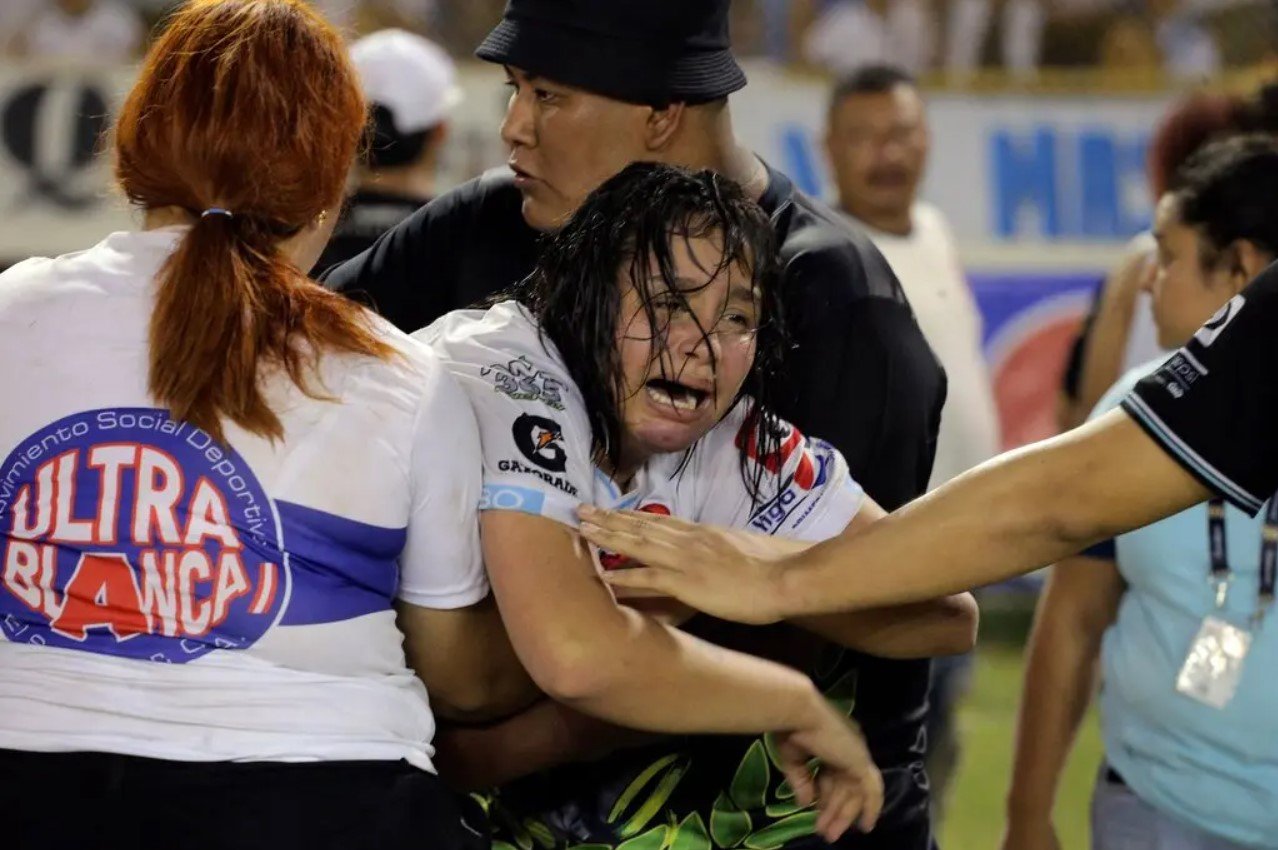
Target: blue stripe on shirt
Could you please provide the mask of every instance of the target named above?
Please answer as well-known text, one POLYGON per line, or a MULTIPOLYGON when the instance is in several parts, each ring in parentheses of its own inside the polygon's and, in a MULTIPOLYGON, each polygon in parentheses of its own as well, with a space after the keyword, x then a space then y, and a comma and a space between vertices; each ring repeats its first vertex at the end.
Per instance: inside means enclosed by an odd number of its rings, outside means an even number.
POLYGON ((289 626, 337 622, 390 609, 398 584, 399 573, 398 560, 406 541, 407 529, 375 526, 288 502, 276 501, 285 547, 288 553, 291 582, 290 596, 280 625, 289 626))

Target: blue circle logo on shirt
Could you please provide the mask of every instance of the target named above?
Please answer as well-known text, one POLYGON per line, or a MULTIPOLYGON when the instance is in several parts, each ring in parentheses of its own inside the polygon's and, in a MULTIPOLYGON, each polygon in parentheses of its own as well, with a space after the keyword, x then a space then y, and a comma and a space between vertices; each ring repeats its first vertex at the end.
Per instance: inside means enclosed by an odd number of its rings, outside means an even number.
POLYGON ((289 591, 289 577, 276 510, 243 458, 196 427, 171 419, 166 411, 146 408, 88 410, 56 421, 20 443, 0 465, 0 629, 8 640, 160 662, 187 663, 215 649, 244 649, 256 642, 277 621, 289 591))

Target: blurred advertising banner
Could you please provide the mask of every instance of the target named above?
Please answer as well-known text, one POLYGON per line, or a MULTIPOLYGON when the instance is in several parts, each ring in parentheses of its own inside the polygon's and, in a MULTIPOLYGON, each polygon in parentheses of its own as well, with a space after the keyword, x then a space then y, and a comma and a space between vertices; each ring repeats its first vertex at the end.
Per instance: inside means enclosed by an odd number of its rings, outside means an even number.
POLYGON ((1097 274, 1063 272, 1030 274, 998 273, 971 275, 970 282, 984 321, 983 343, 998 404, 1004 449, 1010 449, 1054 435, 1058 431, 1057 416, 1063 374, 1072 344, 1102 278, 1097 274))
MULTIPOLYGON (((1151 205, 1144 182, 1143 160, 1149 132, 1165 104, 1165 97, 1072 97, 933 93, 928 98, 934 150, 923 194, 947 214, 967 254, 981 257, 977 265, 1009 265, 1001 250, 1029 257, 1038 268, 1045 263, 1039 248, 1049 249, 1051 267, 1068 266, 1077 250, 1088 256, 1122 242, 1148 225, 1151 205)), ((94 155, 119 99, 133 78, 132 68, 74 70, 0 63, 0 206, 6 222, 0 234, 0 258, 70 250, 127 221, 123 204, 109 189, 109 165, 94 155)), ((820 143, 827 105, 828 83, 815 77, 792 75, 766 63, 749 63, 750 86, 733 97, 733 116, 742 139, 813 195, 829 196, 829 178, 820 143)), ((499 68, 468 62, 460 75, 466 98, 454 116, 454 131, 444 158, 444 185, 452 185, 506 159, 497 131, 507 95, 499 68)))
MULTIPOLYGON (((1068 343, 1091 293, 1130 236, 1147 226, 1151 208, 1142 168, 1148 136, 1167 100, 1162 97, 1073 97, 931 93, 928 98, 934 148, 923 194, 949 216, 985 317, 987 354, 991 358, 1009 446, 1051 434, 1056 393, 1068 343)), ((133 68, 73 69, 0 64, 0 266, 33 255, 57 255, 92 245, 108 232, 133 226, 135 218, 111 185, 109 158, 99 155, 112 115, 133 77, 133 68)), ((747 64, 750 85, 732 99, 732 113, 741 138, 812 195, 829 198, 831 185, 821 143, 830 83, 813 77, 792 75, 766 63, 747 64)), ((459 75, 465 98, 452 117, 452 132, 442 158, 442 187, 447 188, 506 160, 498 129, 508 94, 500 68, 467 62, 459 75)))
POLYGON ((129 227, 132 220, 123 199, 111 189, 110 158, 98 155, 116 106, 133 80, 133 68, 68 70, 37 66, 0 65, 0 222, 0 262, 9 262, 30 256, 66 253, 95 244, 105 233, 129 227))
MULTIPOLYGON (((1144 159, 1150 133, 1168 102, 1165 96, 969 94, 936 92, 926 95, 932 135, 931 159, 922 194, 947 214, 960 241, 994 245, 1034 243, 1047 244, 1121 242, 1148 226, 1152 207, 1145 181, 1144 159)), ((829 178, 821 142, 828 104, 829 83, 813 78, 797 77, 765 65, 750 65, 750 85, 732 98, 733 117, 743 137, 777 166, 791 174, 805 191, 823 196, 829 195, 829 178)))

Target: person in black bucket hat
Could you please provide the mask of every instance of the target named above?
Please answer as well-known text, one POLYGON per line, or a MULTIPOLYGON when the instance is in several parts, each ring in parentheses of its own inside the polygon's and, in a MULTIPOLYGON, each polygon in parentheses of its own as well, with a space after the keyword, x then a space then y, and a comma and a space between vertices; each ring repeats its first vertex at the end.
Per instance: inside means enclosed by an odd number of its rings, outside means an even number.
POLYGON ((726 2, 642 3, 601 3, 590 0, 528 0, 510 3, 503 18, 474 53, 482 60, 532 70, 549 79, 633 104, 704 103, 722 98, 746 86, 746 76, 730 52, 726 2))
MULTIPOLYGON (((783 264, 783 289, 793 346, 783 366, 793 392, 777 411, 804 432, 832 442, 847 458, 853 477, 889 511, 922 493, 930 473, 945 386, 944 374, 925 342, 894 274, 868 239, 735 141, 728 96, 745 85, 745 76, 728 50, 728 0, 509 0, 503 18, 477 51, 478 57, 504 66, 512 93, 500 133, 511 149, 510 168, 491 171, 437 198, 387 233, 370 250, 324 275, 327 284, 371 304, 400 328, 414 332, 451 310, 477 303, 523 279, 534 266, 540 233, 556 230, 595 188, 636 159, 716 170, 739 183, 772 217, 783 264)), ((748 841, 793 849, 826 846, 786 804, 778 782, 751 793, 760 750, 748 738, 708 737, 655 740, 608 727, 548 702, 493 728, 454 730, 437 738, 440 762, 475 784, 502 784, 489 806, 498 839, 513 847, 619 846, 660 826, 698 816, 709 832, 697 848, 736 847, 748 841)), ((944 624, 922 611, 913 634, 953 634, 948 647, 906 647, 896 659, 873 658, 829 643, 791 626, 737 627, 700 617, 686 627, 725 645, 805 665, 820 685, 854 701, 854 711, 885 781, 885 809, 873 833, 844 835, 839 847, 926 850, 933 845, 923 764, 929 661, 916 655, 964 650, 971 642, 975 616, 969 597, 947 599, 952 616, 944 624)))

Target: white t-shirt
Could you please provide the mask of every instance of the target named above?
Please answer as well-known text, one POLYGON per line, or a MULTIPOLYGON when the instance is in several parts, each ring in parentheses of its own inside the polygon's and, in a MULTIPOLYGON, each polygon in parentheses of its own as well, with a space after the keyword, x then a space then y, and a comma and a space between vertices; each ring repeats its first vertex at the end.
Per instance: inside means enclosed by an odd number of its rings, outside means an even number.
POLYGON ((83 253, 23 262, 0 276, 0 473, 0 748, 40 751, 105 751, 176 760, 407 760, 429 770, 434 723, 423 685, 407 667, 392 605, 396 598, 427 608, 453 608, 478 602, 488 591, 478 542, 479 454, 476 426, 465 397, 431 352, 378 320, 379 333, 400 355, 389 362, 333 353, 320 361, 323 387, 336 401, 312 400, 279 373, 263 375, 263 388, 286 433, 276 444, 225 423, 226 446, 159 408, 147 391, 148 333, 156 273, 184 231, 117 232, 83 253))
POLYGON ((26 51, 29 56, 42 59, 65 59, 83 62, 104 63, 126 61, 136 57, 145 36, 144 26, 136 10, 116 0, 96 0, 92 7, 82 16, 69 16, 51 2, 32 22, 26 33, 26 51))
MULTIPOLYGON (((592 461, 592 442, 585 402, 553 344, 541 340, 534 319, 515 302, 507 301, 486 310, 454 311, 414 335, 430 343, 469 397, 480 426, 484 483, 481 509, 517 510, 576 526, 575 507, 584 501, 601 507, 636 509, 713 524, 817 541, 839 535, 859 510, 864 496, 837 450, 786 425, 780 451, 761 462, 765 473, 757 505, 742 474, 739 440, 748 440, 744 401, 697 443, 689 456, 679 453, 655 456, 639 471, 625 494, 592 461)), ((603 567, 609 567, 612 556, 604 554, 603 567)))
POLYGON ((904 237, 879 231, 856 219, 851 219, 872 239, 899 279, 926 340, 946 371, 948 386, 930 487, 936 487, 998 453, 1000 440, 999 420, 987 362, 983 356, 981 315, 965 279, 951 231, 941 212, 927 203, 916 203, 912 211, 913 231, 904 237))

